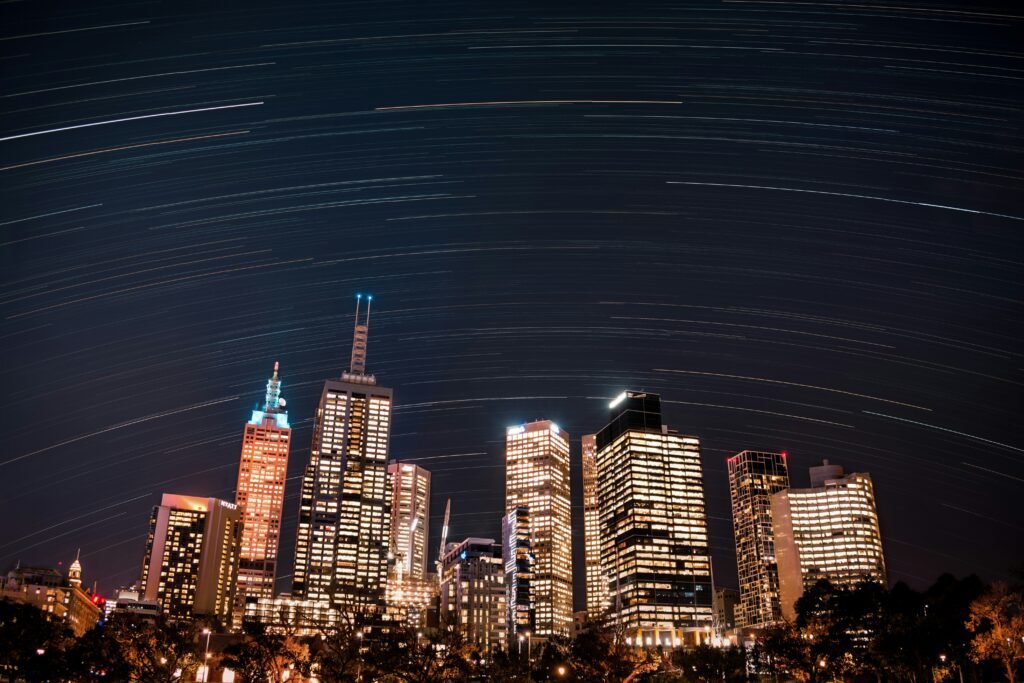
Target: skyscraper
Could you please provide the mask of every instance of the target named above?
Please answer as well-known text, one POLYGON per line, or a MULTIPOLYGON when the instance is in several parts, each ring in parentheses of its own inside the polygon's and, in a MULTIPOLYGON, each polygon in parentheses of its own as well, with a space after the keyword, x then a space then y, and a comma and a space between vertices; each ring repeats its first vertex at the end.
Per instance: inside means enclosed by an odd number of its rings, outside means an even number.
POLYGON ((386 583, 390 517, 387 465, 393 390, 376 386, 375 376, 365 373, 365 365, 371 297, 367 297, 366 320, 360 323, 361 296, 357 296, 356 320, 349 371, 338 380, 329 380, 325 383, 315 418, 309 461, 302 480, 292 597, 299 599, 326 600, 339 607, 377 609, 383 606, 386 583))
POLYGON ((450 542, 441 560, 440 579, 440 615, 442 625, 460 631, 468 641, 484 652, 506 647, 506 618, 504 574, 500 545, 495 543, 492 539, 468 538, 457 544, 450 542))
POLYGON ((849 586, 864 580, 886 583, 884 557, 872 480, 868 473, 854 473, 844 476, 842 467, 830 464, 826 459, 821 466, 811 468, 811 488, 782 490, 771 497, 772 518, 779 577, 780 598, 782 613, 788 620, 795 617, 795 605, 805 588, 825 578, 834 584, 849 586))
POLYGON ((698 640, 704 628, 712 623, 712 584, 704 489, 698 437, 680 435, 662 424, 659 395, 627 390, 610 403, 610 423, 596 435, 597 490, 600 507, 601 558, 608 578, 609 599, 613 621, 625 628, 631 643, 647 646, 674 646, 698 640))
POLYGON ((408 577, 415 580, 423 580, 427 574, 427 564, 431 476, 429 471, 415 464, 392 462, 387 469, 391 494, 390 547, 394 555, 395 573, 398 578, 408 577))
POLYGON ((530 539, 534 560, 531 583, 536 635, 570 634, 573 622, 569 435, 549 419, 508 428, 506 440, 506 513, 524 505, 529 511, 530 539))
POLYGON ((426 625, 428 611, 432 608, 438 593, 437 574, 427 573, 428 535, 430 504, 430 472, 414 464, 393 462, 387 468, 391 507, 389 551, 391 556, 386 588, 387 618, 417 628, 426 625))
POLYGON ((278 545, 283 508, 291 432, 284 401, 280 394, 279 364, 275 362, 272 377, 268 380, 263 408, 254 410, 244 429, 235 503, 242 511, 243 523, 234 619, 235 626, 241 623, 245 601, 273 597, 278 553, 278 545))
POLYGON ((601 564, 600 513, 597 496, 596 435, 583 435, 582 440, 582 482, 584 525, 585 574, 586 584, 586 610, 589 617, 599 617, 608 609, 608 587, 606 577, 602 570, 601 564))
POLYGON ((778 570, 776 562, 771 510, 771 495, 790 486, 785 453, 745 450, 727 460, 729 478, 740 595, 739 624, 746 627, 761 627, 779 620, 781 616, 778 592, 778 570))
POLYGON ((228 623, 232 614, 242 531, 242 517, 237 505, 223 500, 165 493, 159 505, 153 508, 141 580, 145 600, 158 600, 164 613, 176 617, 188 617, 199 614, 215 616, 228 623))
POLYGON ((515 642, 516 637, 528 633, 532 633, 535 627, 532 600, 532 589, 531 584, 534 560, 531 548, 529 510, 524 506, 518 506, 507 512, 502 519, 502 556, 504 562, 508 634, 511 647, 515 642))

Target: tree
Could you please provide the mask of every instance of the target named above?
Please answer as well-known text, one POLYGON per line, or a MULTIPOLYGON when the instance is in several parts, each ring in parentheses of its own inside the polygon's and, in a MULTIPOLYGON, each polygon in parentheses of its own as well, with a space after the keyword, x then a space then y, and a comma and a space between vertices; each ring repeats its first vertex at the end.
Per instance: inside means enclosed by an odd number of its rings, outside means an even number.
POLYGON ((123 654, 121 644, 113 638, 106 624, 100 624, 87 632, 70 647, 65 656, 67 670, 76 676, 75 681, 126 681, 131 679, 132 671, 123 654))
POLYGON ((317 636, 310 640, 310 664, 321 683, 354 683, 359 680, 362 674, 364 659, 362 651, 364 644, 364 632, 361 625, 365 618, 363 614, 346 611, 339 614, 339 622, 319 625, 317 636))
POLYGON ((686 650, 681 649, 673 652, 673 661, 689 679, 695 679, 703 683, 723 681, 734 682, 741 682, 746 680, 746 661, 743 649, 735 647, 724 648, 714 647, 706 644, 702 644, 694 648, 686 650))
POLYGON ((63 663, 63 650, 71 641, 71 633, 59 622, 52 619, 49 614, 32 605, 6 600, 0 600, 0 653, 0 673, 14 672, 14 678, 22 677, 28 680, 46 680, 59 676, 63 663))
POLYGON ((813 680, 815 659, 811 640, 794 625, 788 622, 765 630, 757 641, 753 655, 757 670, 763 673, 790 676, 801 682, 813 680))
POLYGON ((444 631, 434 632, 424 635, 412 628, 398 628, 370 639, 363 670, 365 680, 370 680, 400 683, 429 683, 437 681, 461 681, 467 677, 471 669, 468 659, 470 648, 458 631, 444 631))
POLYGON ((517 656, 516 651, 510 652, 501 650, 493 654, 481 670, 482 679, 491 683, 526 683, 528 679, 525 657, 517 656))
POLYGON ((107 624, 105 628, 108 636, 116 642, 119 654, 131 673, 130 679, 147 683, 174 683, 179 680, 186 680, 193 675, 201 662, 198 652, 197 629, 193 623, 161 617, 152 622, 134 620, 130 618, 114 617, 107 624))
POLYGON ((291 669, 303 672, 308 670, 309 662, 303 651, 294 640, 286 636, 269 633, 264 625, 246 623, 244 627, 245 635, 243 640, 233 644, 226 648, 221 662, 224 667, 232 669, 240 683, 262 683, 282 680, 284 672, 291 669))
MULTIPOLYGON (((575 680, 599 683, 618 683, 635 680, 642 675, 659 669, 663 661, 656 651, 632 646, 626 641, 623 630, 601 621, 592 621, 570 644, 563 656, 570 672, 575 680)), ((557 667, 558 663, 553 657, 549 664, 557 667)))
POLYGON ((1013 590, 1004 582, 995 582, 988 591, 973 601, 970 607, 970 615, 966 623, 967 627, 973 634, 971 646, 971 657, 978 662, 994 660, 1002 665, 1009 683, 1015 683, 1017 662, 1024 659, 1024 596, 1021 592, 1013 590))

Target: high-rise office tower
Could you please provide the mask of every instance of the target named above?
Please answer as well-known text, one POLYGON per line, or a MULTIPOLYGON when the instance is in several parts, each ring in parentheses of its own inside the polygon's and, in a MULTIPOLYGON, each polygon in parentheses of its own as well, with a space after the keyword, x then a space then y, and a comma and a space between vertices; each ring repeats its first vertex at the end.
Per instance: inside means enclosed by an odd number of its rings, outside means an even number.
POLYGON ((460 631, 468 641, 484 652, 506 647, 506 616, 504 574, 500 545, 495 543, 492 539, 468 538, 460 543, 449 543, 441 560, 440 577, 440 618, 442 625, 460 631))
POLYGON ((244 429, 235 503, 242 510, 243 522, 234 618, 235 625, 240 625, 246 600, 253 601, 273 597, 278 553, 278 545, 283 508, 291 432, 284 400, 280 395, 279 364, 275 362, 273 374, 267 383, 265 398, 262 409, 254 410, 244 429))
POLYGON ((515 645, 516 637, 528 633, 532 633, 535 627, 531 591, 531 582, 534 561, 531 547, 529 509, 524 506, 518 506, 507 512, 502 518, 502 555, 504 563, 508 634, 510 646, 515 645))
POLYGON ((597 496, 596 435, 583 435, 582 440, 582 489, 583 497, 586 598, 586 613, 592 618, 601 616, 608 608, 608 590, 606 577, 602 570, 601 564, 600 513, 597 496))
POLYGON ((785 453, 745 450, 727 459, 740 594, 739 623, 746 627, 763 627, 781 619, 778 591, 778 571, 776 562, 771 510, 771 495, 789 487, 789 478, 785 453))
POLYGON ((569 634, 573 624, 570 476, 569 451, 569 435, 548 419, 508 428, 506 440, 506 513, 522 505, 529 509, 530 539, 534 560, 531 583, 536 635, 569 634))
POLYGON ((375 376, 365 373, 365 362, 371 297, 367 297, 366 319, 360 323, 361 297, 357 297, 356 320, 350 367, 339 380, 329 380, 325 383, 315 418, 309 461, 302 480, 292 596, 297 599, 326 600, 338 607, 376 609, 383 607, 386 582, 390 519, 390 493, 387 486, 387 464, 392 405, 392 389, 377 386, 375 376))
POLYGON ((699 640, 704 628, 712 623, 712 578, 699 438, 670 431, 662 422, 659 395, 627 390, 610 403, 610 423, 596 435, 596 455, 602 562, 607 574, 610 607, 613 621, 624 628, 632 644, 648 646, 675 646, 699 640))
POLYGON ((390 547, 394 556, 395 575, 399 578, 410 578, 414 580, 423 580, 427 574, 428 537, 431 475, 429 471, 415 464, 392 462, 387 468, 391 498, 390 547))
POLYGON ((171 494, 163 494, 160 505, 153 508, 141 580, 145 600, 158 600, 164 613, 176 617, 189 617, 198 614, 216 616, 228 623, 231 617, 237 581, 237 571, 242 533, 242 514, 235 504, 220 499, 171 494))
POLYGON ((795 604, 806 588, 824 578, 837 585, 850 586, 864 580, 886 583, 885 565, 872 480, 868 473, 854 473, 844 476, 842 466, 830 465, 826 459, 822 466, 811 468, 811 488, 782 490, 771 497, 772 519, 778 568, 781 609, 787 619, 795 618, 795 604))
POLYGON ((388 465, 388 483, 391 499, 391 513, 389 551, 391 556, 386 588, 387 615, 389 619, 416 628, 426 625, 427 613, 433 605, 438 593, 437 575, 427 572, 428 537, 431 475, 429 471, 414 464, 393 462, 388 465))

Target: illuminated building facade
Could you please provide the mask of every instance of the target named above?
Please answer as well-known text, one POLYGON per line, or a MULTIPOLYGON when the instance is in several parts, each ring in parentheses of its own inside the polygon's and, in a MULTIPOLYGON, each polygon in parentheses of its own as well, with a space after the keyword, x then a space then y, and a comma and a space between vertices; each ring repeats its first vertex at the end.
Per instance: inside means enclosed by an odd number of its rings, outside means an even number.
POLYGON ((533 632, 535 628, 531 584, 534 560, 531 547, 529 509, 524 506, 518 506, 506 513, 502 519, 502 554, 504 565, 508 635, 510 644, 514 644, 517 636, 533 632))
POLYGON ((752 628, 763 627, 780 620, 781 615, 779 599, 778 576, 772 527, 771 495, 790 487, 786 457, 784 453, 745 450, 727 460, 740 595, 739 625, 752 628))
POLYGON ((141 580, 144 600, 159 602, 164 613, 176 617, 188 617, 199 614, 219 617, 225 623, 230 623, 237 580, 237 574, 242 532, 242 514, 235 504, 217 499, 164 493, 160 505, 153 508, 141 580))
POLYGON ((422 581, 427 575, 427 563, 431 476, 429 471, 415 464, 392 462, 387 468, 391 497, 390 547, 394 557, 394 575, 401 580, 406 577, 422 581))
POLYGON ((280 395, 279 365, 275 361, 273 374, 267 384, 263 410, 254 410, 244 429, 235 503, 242 510, 243 524, 234 615, 234 623, 239 626, 243 614, 245 601, 273 597, 285 489, 291 432, 284 400, 280 395))
POLYGON ((659 395, 627 391, 610 403, 610 423, 596 435, 597 492, 600 505, 601 560, 607 576, 612 622, 623 627, 631 643, 647 646, 676 646, 695 642, 712 622, 712 578, 699 438, 677 434, 662 424, 659 395))
POLYGON ((713 629, 718 635, 739 627, 738 620, 740 606, 740 592, 734 588, 715 588, 713 601, 714 617, 713 629))
POLYGON ((298 599, 288 594, 281 594, 271 598, 261 598, 254 602, 249 602, 245 605, 244 622, 249 623, 257 623, 266 627, 268 632, 293 636, 312 636, 329 634, 342 624, 342 614, 327 601, 298 599))
POLYGON ((101 615, 103 602, 101 597, 82 588, 82 567, 77 555, 65 576, 56 570, 47 568, 18 567, 8 572, 0 588, 0 600, 7 600, 30 605, 64 622, 77 638, 95 627, 101 615))
POLYGON ((399 580, 395 577, 389 576, 386 588, 386 620, 412 628, 423 628, 430 623, 429 615, 432 610, 436 610, 439 591, 438 575, 429 572, 422 580, 406 576, 399 580))
POLYGON ((886 583, 884 557, 872 480, 868 473, 854 473, 844 476, 842 467, 829 464, 826 459, 821 467, 811 467, 811 489, 785 489, 773 495, 771 501, 782 614, 788 619, 795 618, 795 604, 806 588, 824 578, 839 586, 850 586, 864 580, 886 583))
POLYGON ((586 586, 586 612, 589 617, 594 618, 601 616, 608 608, 608 589, 606 577, 601 567, 600 510, 597 497, 596 435, 583 435, 582 440, 582 482, 584 525, 585 574, 586 586))
POLYGON ((365 322, 360 323, 358 302, 350 368, 340 379, 325 382, 315 419, 309 462, 302 480, 292 595, 298 599, 329 602, 338 607, 376 610, 384 608, 387 575, 390 517, 390 493, 387 480, 387 464, 392 405, 392 389, 377 386, 375 377, 364 372, 369 316, 369 303, 365 322))
POLYGON ((522 506, 529 510, 530 540, 534 560, 531 585, 536 635, 570 634, 573 624, 569 435, 552 421, 543 420, 508 428, 506 439, 506 512, 522 506))
POLYGON ((457 544, 451 542, 441 560, 440 591, 440 619, 442 627, 456 629, 470 642, 484 653, 507 647, 504 570, 501 554, 501 546, 492 539, 469 538, 457 544))

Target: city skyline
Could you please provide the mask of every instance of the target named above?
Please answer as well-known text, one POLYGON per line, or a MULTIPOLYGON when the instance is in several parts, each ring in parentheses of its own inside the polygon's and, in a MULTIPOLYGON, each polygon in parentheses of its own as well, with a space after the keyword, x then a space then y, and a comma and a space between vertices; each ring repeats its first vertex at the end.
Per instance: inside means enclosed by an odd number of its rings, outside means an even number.
MULTIPOLYGON (((252 442, 254 434, 253 427, 259 424, 285 431, 290 438, 290 428, 287 413, 284 409, 285 403, 280 394, 279 363, 275 361, 272 375, 267 384, 263 403, 253 410, 242 439, 242 456, 239 460, 240 467, 252 459, 252 442), (279 409, 271 406, 276 406, 280 403, 279 409)), ((360 385, 376 386, 376 376, 365 373, 365 358, 368 340, 367 327, 368 317, 364 323, 359 323, 358 311, 355 319, 353 339, 351 349, 350 369, 343 374, 343 379, 360 385)), ((588 450, 591 458, 595 458, 597 447, 597 434, 585 434, 575 440, 562 437, 566 447, 565 453, 573 452, 572 445, 579 446, 579 458, 570 458, 573 468, 580 468, 582 479, 573 485, 572 494, 573 498, 580 497, 586 502, 587 471, 588 466, 596 469, 596 463, 592 465, 587 464, 588 450)), ((407 475, 412 475, 413 482, 407 482, 407 494, 415 493, 418 506, 425 502, 428 511, 435 499, 429 495, 430 487, 430 471, 417 464, 405 462, 404 466, 407 475), (419 480, 425 480, 425 486, 419 482, 419 480), (427 493, 424 498, 423 494, 424 487, 427 493)), ((826 479, 843 478, 843 467, 835 465, 830 465, 828 459, 824 459, 824 464, 808 467, 811 474, 811 489, 803 489, 794 486, 792 491, 798 495, 806 493, 816 487, 823 486, 826 479)), ((587 561, 577 562, 573 559, 572 572, 574 582, 578 576, 582 579, 583 588, 576 586, 576 596, 581 590, 584 595, 582 604, 574 601, 573 611, 588 611, 587 602, 590 596, 590 586, 593 585, 590 574, 591 570, 587 561)), ((476 536, 459 537, 455 535, 449 536, 449 545, 452 546, 469 542, 481 542, 485 540, 495 545, 495 552, 500 552, 501 540, 504 523, 503 519, 499 519, 496 525, 498 542, 493 539, 482 539, 476 536)), ((202 496, 170 494, 165 493, 163 505, 174 505, 173 501, 182 500, 186 510, 190 508, 199 509, 200 502, 205 503, 202 496)), ((747 449, 735 456, 726 458, 726 463, 730 471, 737 459, 752 454, 756 456, 770 456, 781 457, 784 473, 788 468, 787 453, 776 453, 756 451, 747 449)), ((404 461, 396 459, 389 460, 385 455, 383 459, 387 466, 385 470, 388 474, 386 490, 394 494, 396 485, 394 475, 402 469, 404 461)), ((429 545, 422 540, 416 541, 413 536, 406 534, 405 539, 407 543, 411 543, 411 547, 422 547, 423 553, 419 556, 423 567, 429 557, 434 557, 429 545)), ((586 528, 588 523, 585 502, 581 509, 574 512, 572 516, 572 526, 586 528)), ((293 598, 304 599, 303 595, 294 591, 283 590, 279 587, 273 591, 273 596, 281 595, 285 601, 293 598)), ((540 420, 526 425, 543 423, 543 432, 562 432, 561 428, 551 420, 540 420)), ((148 550, 142 573, 139 577, 139 585, 141 589, 141 597, 145 597, 146 591, 146 566, 150 563, 148 550)), ((844 476, 866 478, 867 484, 870 490, 871 502, 874 506, 873 488, 869 474, 853 473, 844 476)), ((396 512, 396 508, 389 508, 385 516, 393 522, 397 513, 401 517, 408 517, 409 510, 405 510, 404 514, 396 512)), ((515 434, 521 433, 525 425, 516 425, 505 430, 507 439, 515 434)), ((240 560, 244 547, 244 525, 237 541, 238 545, 237 552, 240 560)), ((379 595, 372 599, 379 605, 383 605, 384 587, 386 580, 379 582, 380 588, 379 595)), ((611 400, 613 406, 622 401, 624 396, 630 396, 635 393, 627 390, 611 400)), ((412 518, 423 521, 428 516, 425 510, 418 510, 412 518)), ((242 588, 245 584, 242 579, 240 568, 237 599, 242 597, 242 588)), ((785 473, 786 485, 775 489, 789 494, 788 473, 785 473)), ((605 601, 609 607, 614 607, 608 597, 608 593, 604 592, 598 596, 605 601)), ((291 439, 286 437, 283 453, 287 462, 287 451, 291 439)), ((329 598, 329 593, 322 592, 312 599, 317 600, 329 598)), ((291 554, 287 548, 279 547, 277 551, 287 557, 291 554)), ((211 509, 215 504, 220 505, 226 501, 216 501, 211 497, 209 505, 211 509)), ((352 516, 349 521, 360 526, 359 516, 352 516)), ((885 570, 883 566, 878 574, 885 583, 885 570)), ((740 572, 738 582, 741 591, 743 583, 742 572, 740 572)), ((290 585, 293 581, 293 577, 289 575, 277 579, 287 579, 290 585)), ((791 596, 787 613, 791 615, 793 600, 791 596)), ((259 597, 271 597, 268 593, 258 591, 259 597)), ((591 540, 583 533, 583 546, 591 540)), ((794 560, 790 559, 790 573, 793 573, 794 560)), ((127 581, 117 588, 130 585, 135 581, 127 581)), ((504 449, 506 460, 508 456, 508 441, 504 449)), ((737 619, 739 619, 741 605, 737 604, 737 619)), ((533 616, 534 602, 530 602, 531 617, 533 616)), ((296 559, 300 551, 297 545, 294 550, 296 559)), ((76 555, 76 565, 81 552, 80 548, 76 555)), ((622 423, 627 426, 622 429, 628 429, 629 419, 622 423)), ((591 485, 595 490, 594 494, 596 498, 596 481, 591 485)), ((392 535, 389 543, 394 543, 396 537, 392 535)), ((581 552, 577 550, 572 554, 577 557, 581 552)), ((382 390, 390 396, 391 389, 382 390)), ((417 536, 425 540, 426 533, 417 536)), ((394 499, 389 499, 389 505, 393 505, 394 499)), ((327 384, 338 381, 329 379, 327 384)), ((359 294, 357 300, 361 299, 364 295, 359 294)), ((423 582, 423 577, 417 577, 419 581, 423 582)), ((660 418, 657 427, 661 429, 660 418)), ((433 567, 434 561, 430 561, 430 566, 433 567)), ((504 492, 508 496, 507 486, 504 492)), ((157 513, 154 508, 154 520, 157 513)), ((157 599, 155 593, 151 599, 157 599)), ((417 525, 412 525, 414 532, 417 525)), ((111 588, 110 593, 117 592, 111 588)), ((767 622, 756 622, 761 625, 767 622)), ((389 560, 387 564, 391 564, 393 560, 389 560)), ((308 463, 303 469, 308 469, 308 463)), ((63 563, 57 562, 57 567, 63 563)), ((769 494, 768 498, 775 498, 769 494)), ((877 519, 874 524, 877 528, 877 519)), ((787 500, 784 504, 789 505, 787 500)), ((372 296, 367 298, 372 300, 372 296)), ((734 528, 736 523, 734 519, 734 528)))
MULTIPOLYGON (((609 402, 625 390, 660 394, 664 422, 698 438, 715 587, 738 585, 726 459, 746 449, 788 453, 792 487, 807 487, 807 468, 826 459, 872 476, 888 579, 924 589, 943 571, 997 581, 1024 558, 1024 550, 1006 545, 1023 527, 1024 447, 1013 408, 1024 403, 1019 124, 1020 17, 1004 8, 952 0, 942 6, 741 2, 594 5, 569 1, 521 8, 453 1, 422 5, 306 3, 6 5, 1 44, 0 350, 5 432, 0 455, 0 572, 18 564, 67 568, 79 547, 87 577, 105 596, 139 576, 150 512, 167 492, 236 501, 243 426, 264 403, 262 386, 275 361, 282 367, 291 437, 274 589, 291 591, 302 485, 325 383, 352 370, 353 294, 374 294, 366 370, 392 389, 385 456, 431 470, 432 498, 425 531, 438 540, 445 499, 453 499, 450 539, 500 538, 507 428, 548 419, 569 433, 573 609, 583 609, 586 585, 580 436, 602 429, 609 402)), ((428 570, 437 558, 437 540, 428 542, 428 570)))

